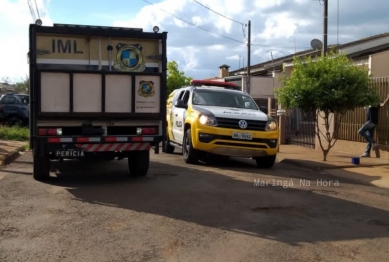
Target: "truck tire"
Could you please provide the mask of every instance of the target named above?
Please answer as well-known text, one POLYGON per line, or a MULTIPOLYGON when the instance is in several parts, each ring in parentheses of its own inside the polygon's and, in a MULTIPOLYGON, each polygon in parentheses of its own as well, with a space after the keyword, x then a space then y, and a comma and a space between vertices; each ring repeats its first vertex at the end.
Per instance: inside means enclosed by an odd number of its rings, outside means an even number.
POLYGON ((189 127, 185 132, 183 140, 182 151, 183 157, 186 163, 190 164, 194 164, 198 162, 198 155, 199 155, 197 150, 193 148, 193 146, 191 138, 191 130, 189 127))
POLYGON ((33 178, 38 181, 41 181, 49 179, 50 175, 50 161, 48 157, 41 157, 37 154, 39 153, 34 153, 33 156, 33 178))
POLYGON ((274 164, 276 159, 276 155, 272 156, 270 156, 256 157, 255 160, 258 167, 263 168, 271 168, 274 164))
POLYGON ((174 152, 175 147, 171 145, 170 144, 171 140, 170 142, 169 136, 167 133, 166 138, 166 140, 164 145, 165 147, 165 153, 171 154, 175 153, 174 152))
POLYGON ((150 151, 146 150, 148 151, 138 151, 130 152, 128 156, 128 164, 129 168, 130 176, 146 176, 147 173, 149 168, 150 156, 150 151))

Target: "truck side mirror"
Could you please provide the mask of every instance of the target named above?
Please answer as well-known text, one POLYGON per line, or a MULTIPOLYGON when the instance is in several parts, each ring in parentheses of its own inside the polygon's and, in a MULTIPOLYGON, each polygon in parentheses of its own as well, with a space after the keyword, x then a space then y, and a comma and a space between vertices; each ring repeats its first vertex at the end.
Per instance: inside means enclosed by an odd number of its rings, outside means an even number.
POLYGON ((183 100, 176 100, 174 104, 174 106, 178 108, 182 108, 187 109, 187 106, 183 100))
POLYGON ((260 110, 266 114, 268 114, 268 110, 267 107, 263 106, 260 106, 260 110))

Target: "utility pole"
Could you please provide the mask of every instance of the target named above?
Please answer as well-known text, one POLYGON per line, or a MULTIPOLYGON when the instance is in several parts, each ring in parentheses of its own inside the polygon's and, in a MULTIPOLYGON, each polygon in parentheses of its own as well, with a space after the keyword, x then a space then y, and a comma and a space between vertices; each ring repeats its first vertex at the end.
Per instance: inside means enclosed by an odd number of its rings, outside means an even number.
POLYGON ((323 43, 322 56, 325 56, 327 53, 327 44, 328 26, 328 0, 323 0, 324 2, 324 9, 323 20, 324 18, 323 25, 323 43))
POLYGON ((248 50, 247 67, 247 71, 246 86, 246 90, 249 95, 250 93, 250 58, 251 50, 250 52, 251 44, 251 22, 249 19, 248 24, 248 41, 247 46, 248 50))

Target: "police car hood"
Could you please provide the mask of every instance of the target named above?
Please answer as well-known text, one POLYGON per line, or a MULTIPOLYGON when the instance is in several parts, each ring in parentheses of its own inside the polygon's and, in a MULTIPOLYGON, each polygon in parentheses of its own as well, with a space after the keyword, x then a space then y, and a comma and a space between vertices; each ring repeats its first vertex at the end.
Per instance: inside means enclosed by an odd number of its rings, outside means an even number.
POLYGON ((218 107, 216 106, 199 106, 197 105, 192 107, 198 111, 202 114, 209 116, 213 116, 219 118, 227 118, 238 119, 251 120, 266 121, 268 120, 268 116, 266 114, 259 110, 253 110, 241 108, 218 107))

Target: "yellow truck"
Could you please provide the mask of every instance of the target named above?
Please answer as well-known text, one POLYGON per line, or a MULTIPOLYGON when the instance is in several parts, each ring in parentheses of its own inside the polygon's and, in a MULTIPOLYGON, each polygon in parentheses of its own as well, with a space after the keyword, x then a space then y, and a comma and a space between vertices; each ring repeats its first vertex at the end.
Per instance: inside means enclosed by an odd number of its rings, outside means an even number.
POLYGON ((279 144, 279 132, 277 120, 267 115, 266 108, 260 109, 250 95, 243 91, 234 89, 229 85, 224 86, 219 82, 212 83, 207 80, 202 86, 200 80, 195 83, 176 90, 170 94, 167 104, 167 135, 164 147, 164 153, 173 153, 175 148, 182 150, 183 157, 186 163, 195 163, 205 155, 211 155, 251 158, 255 160, 258 167, 271 168, 275 162, 279 144))

